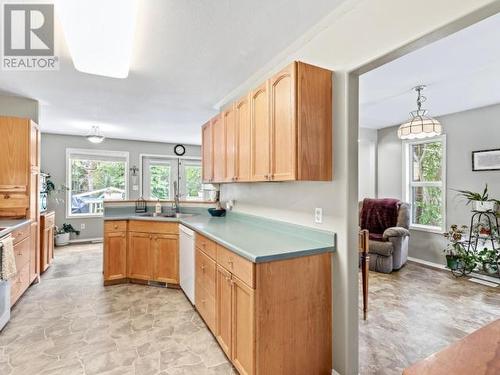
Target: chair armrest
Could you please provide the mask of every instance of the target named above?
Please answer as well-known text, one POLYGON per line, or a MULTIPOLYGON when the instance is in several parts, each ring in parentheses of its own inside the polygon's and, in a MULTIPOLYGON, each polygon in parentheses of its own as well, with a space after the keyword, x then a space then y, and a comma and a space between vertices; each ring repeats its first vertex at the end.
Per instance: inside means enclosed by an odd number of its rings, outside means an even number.
POLYGON ((408 229, 401 227, 390 227, 385 230, 383 234, 383 239, 388 239, 391 237, 403 237, 410 236, 410 233, 408 229))

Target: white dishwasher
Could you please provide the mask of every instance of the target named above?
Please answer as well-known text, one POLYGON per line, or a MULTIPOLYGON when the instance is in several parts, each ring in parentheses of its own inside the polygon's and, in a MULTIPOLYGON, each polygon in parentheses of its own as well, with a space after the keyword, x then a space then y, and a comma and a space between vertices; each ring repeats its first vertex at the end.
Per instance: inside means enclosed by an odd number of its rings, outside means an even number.
POLYGON ((188 228, 183 225, 179 225, 180 233, 180 252, 179 256, 180 268, 179 270, 180 274, 180 287, 194 306, 195 303, 195 252, 194 231, 188 228))

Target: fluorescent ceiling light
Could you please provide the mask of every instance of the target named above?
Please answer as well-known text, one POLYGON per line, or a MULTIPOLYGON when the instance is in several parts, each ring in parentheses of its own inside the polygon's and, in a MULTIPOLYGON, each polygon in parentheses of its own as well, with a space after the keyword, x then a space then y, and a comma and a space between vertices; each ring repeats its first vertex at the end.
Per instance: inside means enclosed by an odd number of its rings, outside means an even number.
POLYGON ((55 2, 57 13, 61 22, 66 41, 75 67, 78 71, 86 73, 117 78, 126 78, 129 72, 136 22, 137 4, 136 0, 59 0, 55 2))

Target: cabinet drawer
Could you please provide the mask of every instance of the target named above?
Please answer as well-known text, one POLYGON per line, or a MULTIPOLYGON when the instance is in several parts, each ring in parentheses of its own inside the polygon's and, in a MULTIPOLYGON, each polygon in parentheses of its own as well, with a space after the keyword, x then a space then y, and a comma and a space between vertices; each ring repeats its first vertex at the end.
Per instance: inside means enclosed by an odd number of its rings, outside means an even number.
POLYGON ((217 245, 217 263, 232 273, 249 286, 253 288, 255 287, 255 283, 254 264, 238 255, 219 245, 217 245))
POLYGON ((30 247, 31 243, 30 238, 26 238, 14 245, 14 251, 15 257, 16 267, 18 271, 23 268, 24 265, 28 263, 29 265, 30 257, 30 247))
POLYGON ((140 232, 144 233, 167 234, 178 234, 178 222, 165 222, 143 221, 137 221, 131 220, 129 223, 129 231, 140 232))
POLYGON ((14 244, 16 244, 28 237, 30 233, 30 227, 29 222, 21 227, 18 228, 13 231, 12 232, 12 236, 14 244))
POLYGON ((53 212, 43 215, 43 229, 49 228, 54 226, 55 224, 55 214, 56 213, 53 212))
POLYGON ((216 243, 201 235, 197 233, 196 232, 195 241, 196 247, 203 251, 204 253, 210 257, 215 260, 216 258, 216 243))
POLYGON ((114 232, 125 232, 127 229, 127 221, 105 221, 104 224, 104 229, 105 233, 114 232))
POLYGON ((16 193, 11 193, 5 192, 7 193, 0 193, 0 208, 7 209, 23 208, 27 208, 29 204, 28 194, 16 193))

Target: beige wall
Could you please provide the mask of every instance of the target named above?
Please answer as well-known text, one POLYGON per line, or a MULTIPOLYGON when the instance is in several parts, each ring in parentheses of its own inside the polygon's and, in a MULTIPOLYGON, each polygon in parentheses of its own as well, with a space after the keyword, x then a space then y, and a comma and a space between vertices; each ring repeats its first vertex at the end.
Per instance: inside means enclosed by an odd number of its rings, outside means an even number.
MULTIPOLYGON (((296 59, 331 69, 336 72, 334 79, 334 181, 329 183, 310 182, 226 185, 222 189, 222 199, 236 198, 236 210, 258 214, 264 214, 270 217, 313 226, 312 213, 315 207, 324 207, 324 217, 322 228, 334 231, 338 234, 338 250, 334 255, 333 293, 334 297, 333 328, 334 345, 333 360, 335 370, 341 374, 358 374, 358 322, 357 233, 358 165, 357 80, 350 80, 348 72, 407 45, 415 40, 463 17, 485 5, 499 4, 491 0, 423 0, 417 3, 407 0, 349 0, 329 15, 313 29, 221 101, 221 105, 233 100, 254 87, 271 73, 276 71, 290 61, 296 59)), ((489 8, 486 13, 493 12, 489 8)))

